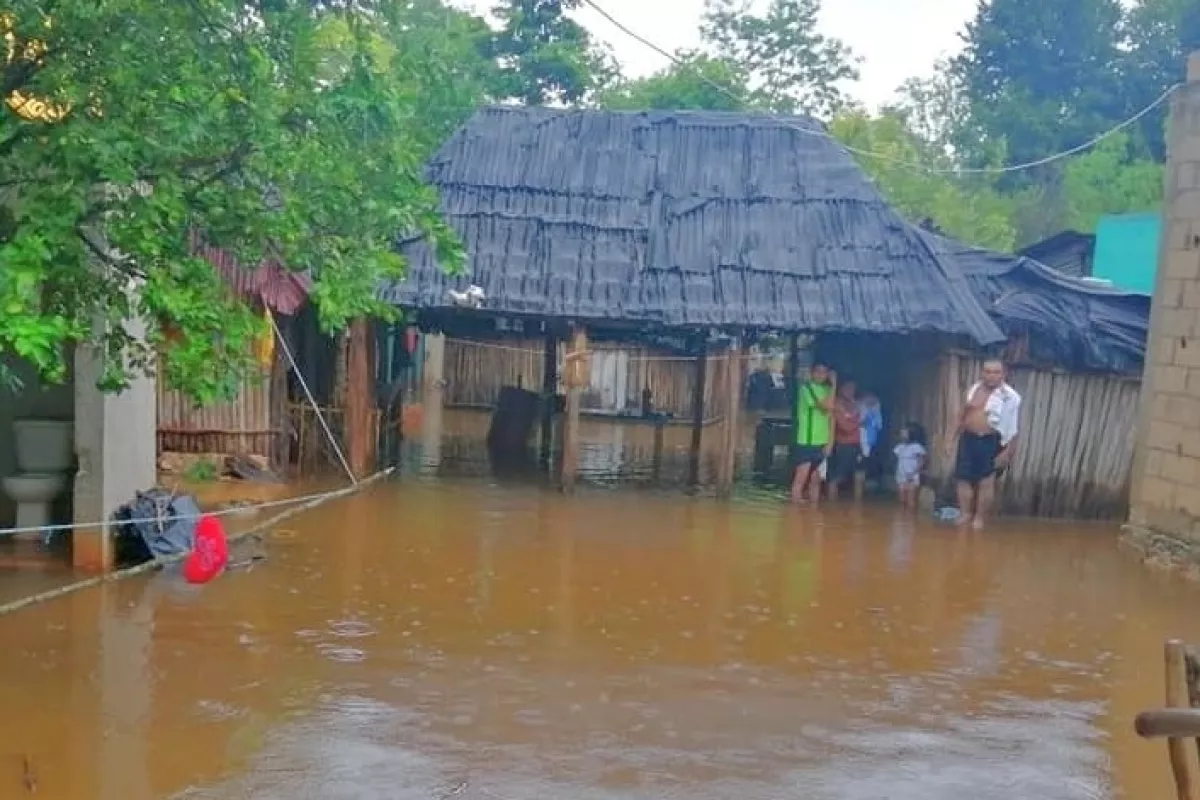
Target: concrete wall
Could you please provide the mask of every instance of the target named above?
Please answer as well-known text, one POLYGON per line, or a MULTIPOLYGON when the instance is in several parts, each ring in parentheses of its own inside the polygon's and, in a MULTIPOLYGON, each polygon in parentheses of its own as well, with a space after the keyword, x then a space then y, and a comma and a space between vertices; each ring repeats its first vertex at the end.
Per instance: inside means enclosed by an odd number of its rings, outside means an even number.
POLYGON ((1174 96, 1171 116, 1162 237, 1151 318, 1151 332, 1140 406, 1139 441, 1134 463, 1130 522, 1137 532, 1187 545, 1184 549, 1200 554, 1200 52, 1189 58, 1187 84, 1174 96))
MULTIPOLYGON (((110 519, 115 510, 132 499, 137 492, 153 488, 157 480, 156 439, 157 415, 157 396, 155 380, 143 377, 134 379, 130 387, 120 394, 102 394, 94 387, 102 372, 101 358, 92 348, 80 346, 76 354, 75 438, 79 467, 74 486, 74 514, 76 523, 85 524, 110 519)), ((105 530, 90 527, 76 532, 73 541, 73 562, 76 567, 88 570, 105 570, 111 566, 112 550, 105 530)), ((127 321, 126 328, 134 336, 142 335, 139 322, 127 321)))
MULTIPOLYGON (((15 392, 4 386, 0 386, 0 477, 7 477, 16 471, 15 446, 12 431, 12 424, 15 419, 28 418, 41 418, 67 420, 74 419, 74 391, 73 376, 69 374, 66 383, 58 385, 39 383, 36 372, 30 365, 13 357, 0 357, 0 362, 14 373, 24 384, 23 388, 15 392)), ((0 527, 9 527, 14 523, 15 507, 6 495, 0 490, 0 527)))

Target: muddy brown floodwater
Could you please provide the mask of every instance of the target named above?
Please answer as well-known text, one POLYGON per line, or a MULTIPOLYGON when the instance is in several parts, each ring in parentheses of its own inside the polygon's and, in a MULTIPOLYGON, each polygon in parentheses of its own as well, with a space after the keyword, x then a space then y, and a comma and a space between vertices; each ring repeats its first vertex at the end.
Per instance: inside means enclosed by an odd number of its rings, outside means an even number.
POLYGON ((796 510, 767 498, 730 503, 637 491, 589 491, 568 499, 550 491, 469 481, 408 480, 320 508, 269 540, 270 561, 200 589, 167 574, 83 592, 0 619, 0 798, 25 797, 32 782, 39 800, 465 798, 510 800, 651 798, 1052 799, 1171 796, 1165 746, 1138 742, 1130 727, 1135 713, 1162 700, 1161 644, 1168 636, 1198 637, 1199 588, 1145 570, 1115 548, 1113 529, 1008 523, 978 536, 906 519, 886 507, 796 510))

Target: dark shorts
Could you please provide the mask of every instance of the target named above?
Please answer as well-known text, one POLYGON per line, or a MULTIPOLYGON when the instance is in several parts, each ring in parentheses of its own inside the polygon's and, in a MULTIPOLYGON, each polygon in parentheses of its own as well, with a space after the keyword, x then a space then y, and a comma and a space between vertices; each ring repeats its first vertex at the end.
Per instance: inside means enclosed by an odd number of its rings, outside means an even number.
POLYGON ((851 478, 860 467, 861 457, 861 449, 859 445, 850 443, 834 444, 829 458, 827 482, 839 484, 851 478))
POLYGON ((978 435, 964 431, 959 438, 955 474, 957 480, 975 485, 997 473, 995 461, 1001 450, 999 434, 978 435))
POLYGON ((793 463, 796 468, 802 465, 808 465, 814 467, 818 466, 825 460, 824 446, 818 445, 798 445, 793 446, 793 463))

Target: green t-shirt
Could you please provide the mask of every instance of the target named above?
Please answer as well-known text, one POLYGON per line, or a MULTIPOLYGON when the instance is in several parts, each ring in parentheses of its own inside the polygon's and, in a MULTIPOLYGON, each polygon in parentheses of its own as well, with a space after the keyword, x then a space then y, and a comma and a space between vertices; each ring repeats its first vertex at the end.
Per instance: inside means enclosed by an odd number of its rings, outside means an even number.
POLYGON ((817 384, 807 380, 799 387, 796 440, 797 444, 803 446, 825 446, 831 442, 831 414, 819 404, 829 398, 832 390, 829 384, 817 384))

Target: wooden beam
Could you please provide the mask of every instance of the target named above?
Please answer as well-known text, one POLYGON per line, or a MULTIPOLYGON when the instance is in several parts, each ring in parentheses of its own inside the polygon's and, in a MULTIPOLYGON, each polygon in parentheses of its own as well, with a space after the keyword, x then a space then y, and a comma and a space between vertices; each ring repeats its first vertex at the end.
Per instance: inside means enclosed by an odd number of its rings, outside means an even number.
POLYGON ((344 435, 349 463, 356 476, 364 477, 373 471, 376 454, 376 432, 372 423, 374 404, 374 377, 372 367, 370 326, 365 317, 352 321, 348 334, 345 397, 346 410, 344 435))
POLYGON ((693 487, 698 486, 700 477, 700 463, 702 440, 705 417, 705 394, 707 374, 707 342, 702 342, 696 361, 696 378, 693 385, 692 408, 692 430, 689 467, 689 485, 693 487))
POLYGON ((736 470, 736 454, 740 429, 740 417, 743 380, 743 362, 738 340, 734 339, 725 355, 725 380, 726 407, 718 475, 718 493, 722 496, 729 496, 732 492, 736 470))
POLYGON ((1200 709, 1181 709, 1171 708, 1146 711, 1136 715, 1134 728, 1139 736, 1145 738, 1171 738, 1200 737, 1200 709))
POLYGON ((562 489, 569 492, 573 490, 577 479, 580 439, 579 425, 582 395, 589 381, 588 366, 588 341, 587 330, 582 325, 573 328, 565 359, 564 368, 566 383, 566 405, 563 424, 561 473, 560 478, 562 489))

